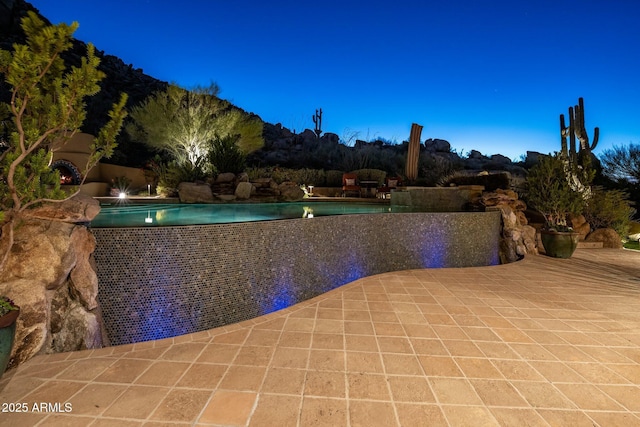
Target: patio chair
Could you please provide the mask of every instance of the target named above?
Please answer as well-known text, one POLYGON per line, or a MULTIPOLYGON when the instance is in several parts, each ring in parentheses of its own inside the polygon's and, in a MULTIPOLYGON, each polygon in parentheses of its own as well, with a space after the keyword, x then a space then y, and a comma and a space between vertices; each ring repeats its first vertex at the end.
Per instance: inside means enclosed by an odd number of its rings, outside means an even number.
POLYGON ((390 198, 391 191, 396 189, 402 185, 402 178, 398 176, 393 177, 386 177, 384 186, 378 188, 376 194, 378 198, 390 198))
POLYGON ((357 174, 353 173, 344 173, 342 179, 342 197, 346 197, 348 193, 357 193, 358 197, 362 196, 361 195, 361 188, 359 184, 358 186, 358 181, 357 174))

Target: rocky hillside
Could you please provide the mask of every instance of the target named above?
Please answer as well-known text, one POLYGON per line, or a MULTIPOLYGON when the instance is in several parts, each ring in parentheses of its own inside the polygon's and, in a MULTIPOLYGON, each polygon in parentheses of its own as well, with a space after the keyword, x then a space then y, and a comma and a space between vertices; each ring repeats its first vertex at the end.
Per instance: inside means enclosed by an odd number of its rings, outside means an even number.
MULTIPOLYGON (((392 144, 382 140, 370 141, 357 140, 353 146, 349 147, 340 142, 337 134, 325 133, 318 138, 314 132, 308 129, 296 135, 280 124, 265 123, 264 130, 265 146, 249 156, 249 164, 257 166, 279 166, 295 168, 330 169, 346 171, 362 169, 381 169, 390 174, 403 174, 408 141, 397 144, 392 144)), ((462 156, 454 151, 448 141, 441 139, 426 139, 421 146, 419 174, 426 185, 442 184, 442 177, 463 171, 469 174, 476 174, 481 171, 507 171, 515 175, 525 175, 524 165, 535 160, 537 153, 528 152, 526 163, 514 163, 507 157, 500 155, 486 156, 475 150, 462 156)))
MULTIPOLYGON (((119 98, 122 92, 129 94, 128 108, 136 105, 145 99, 149 94, 166 88, 167 83, 144 74, 142 70, 126 64, 120 59, 97 49, 97 54, 101 60, 99 68, 106 74, 106 78, 101 82, 101 91, 97 95, 87 99, 87 119, 83 126, 83 131, 95 135, 97 130, 107 121, 107 114, 110 108, 119 98)), ((25 43, 25 36, 20 26, 21 19, 29 11, 35 11, 45 22, 50 23, 37 9, 24 0, 0 0, 0 49, 11 50, 14 43, 25 43)), ((117 163, 138 163, 150 155, 147 149, 140 144, 134 144, 129 141, 128 136, 122 133, 119 140, 119 151, 113 160, 117 163)), ((80 65, 80 58, 86 55, 86 44, 79 40, 74 40, 73 47, 62 56, 68 65, 80 65)), ((0 83, 0 99, 6 102, 8 98, 8 88, 3 79, 0 83)))

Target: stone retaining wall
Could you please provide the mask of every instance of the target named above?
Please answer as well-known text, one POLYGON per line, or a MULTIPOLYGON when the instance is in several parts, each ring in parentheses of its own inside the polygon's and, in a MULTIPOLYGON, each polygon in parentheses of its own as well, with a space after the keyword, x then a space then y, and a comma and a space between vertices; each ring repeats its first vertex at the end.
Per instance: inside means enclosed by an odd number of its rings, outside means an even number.
POLYGON ((392 192, 391 205, 401 205, 417 207, 426 212, 458 212, 468 210, 468 205, 475 199, 481 196, 484 187, 480 186, 470 186, 448 187, 405 187, 401 190, 392 192))
POLYGON ((256 317, 300 302, 362 277, 391 271, 425 268, 497 265, 501 222, 499 211, 477 213, 402 213, 366 215, 349 215, 244 223, 152 228, 108 228, 92 229, 97 241, 95 256, 99 280, 99 298, 109 339, 115 345, 164 338, 208 329, 256 317))

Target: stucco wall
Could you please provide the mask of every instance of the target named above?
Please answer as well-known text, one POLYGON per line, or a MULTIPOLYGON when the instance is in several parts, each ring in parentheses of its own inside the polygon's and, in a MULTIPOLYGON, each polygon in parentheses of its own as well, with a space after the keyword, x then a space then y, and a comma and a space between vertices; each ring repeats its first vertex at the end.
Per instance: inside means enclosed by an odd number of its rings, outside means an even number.
POLYGON ((245 223, 153 228, 93 229, 98 243, 95 255, 99 280, 99 297, 109 338, 112 344, 122 344, 169 337, 212 328, 256 317, 302 301, 362 277, 397 270, 438 267, 459 267, 497 264, 501 221, 499 212, 476 213, 425 213, 349 215, 245 223))
MULTIPOLYGON (((137 191, 147 189, 147 183, 142 169, 121 166, 104 163, 99 163, 87 173, 85 183, 105 183, 108 185, 103 185, 83 186, 81 191, 85 194, 93 196, 108 196, 109 185, 113 179, 123 176, 127 177, 131 182, 129 186, 129 191, 137 191)), ((92 135, 84 133, 77 133, 54 153, 53 161, 64 160, 71 162, 82 174, 86 166, 91 151, 90 146, 95 138, 92 135)))

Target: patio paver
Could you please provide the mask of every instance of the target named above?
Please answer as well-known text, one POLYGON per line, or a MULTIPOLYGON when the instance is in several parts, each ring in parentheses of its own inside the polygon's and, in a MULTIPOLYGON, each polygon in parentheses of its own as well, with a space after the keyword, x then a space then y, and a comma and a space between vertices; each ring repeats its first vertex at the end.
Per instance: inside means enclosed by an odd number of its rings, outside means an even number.
POLYGON ((0 404, 26 403, 27 413, 0 413, 0 426, 159 426, 405 426, 520 425, 543 426, 640 426, 640 253, 625 250, 579 249, 569 261, 534 255, 510 265, 457 269, 429 269, 394 272, 364 278, 287 309, 241 323, 175 338, 79 352, 38 356, 0 379, 0 404))

